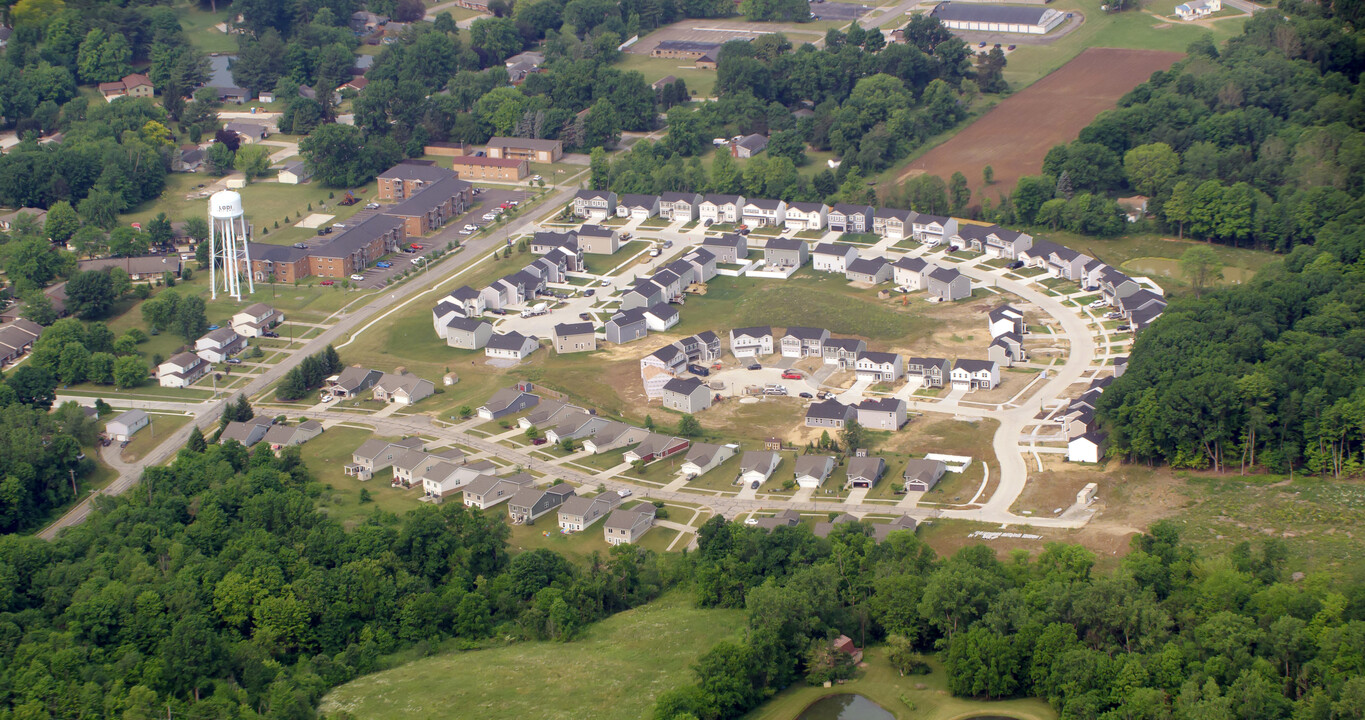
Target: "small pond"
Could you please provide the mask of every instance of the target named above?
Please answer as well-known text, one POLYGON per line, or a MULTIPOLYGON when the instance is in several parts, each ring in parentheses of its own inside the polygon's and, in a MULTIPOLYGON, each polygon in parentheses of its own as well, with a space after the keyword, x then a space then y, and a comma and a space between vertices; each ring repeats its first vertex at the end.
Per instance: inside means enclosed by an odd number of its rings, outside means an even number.
POLYGON ((895 720, 894 715, 865 697, 857 694, 840 694, 826 697, 812 704, 798 716, 796 720, 895 720))

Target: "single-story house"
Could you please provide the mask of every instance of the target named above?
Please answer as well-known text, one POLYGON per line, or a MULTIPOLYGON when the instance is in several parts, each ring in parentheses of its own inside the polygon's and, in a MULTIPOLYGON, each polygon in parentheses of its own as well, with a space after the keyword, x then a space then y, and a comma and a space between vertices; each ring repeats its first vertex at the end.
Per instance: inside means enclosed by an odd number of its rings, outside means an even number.
POLYGON ((308 420, 295 425, 275 424, 266 433, 262 440, 268 444, 272 450, 278 450, 284 447, 303 444, 323 433, 323 426, 318 421, 308 420))
POLYGON ((623 459, 628 463, 642 462, 647 465, 685 451, 690 447, 690 441, 682 438, 659 433, 650 433, 637 447, 625 453, 623 459))
POLYGON ((493 394, 490 399, 477 409, 478 417, 487 420, 499 419, 505 416, 517 413, 540 404, 540 397, 530 392, 533 388, 530 383, 523 382, 511 387, 500 389, 493 394))
POLYGON ((833 456, 821 455, 804 455, 796 458, 795 469, 795 479, 800 488, 818 488, 827 480, 832 473, 836 464, 833 456))
POLYGON ((1074 438, 1068 442, 1067 453, 1067 461, 1074 462, 1098 463, 1104 456, 1108 449, 1107 436, 1100 432, 1090 432, 1074 438))
POLYGON ((866 455, 864 450, 858 450, 856 455, 848 459, 846 470, 846 488, 871 488, 876 484, 885 472, 885 461, 879 457, 866 455))
POLYGON ((144 410, 134 409, 122 413, 106 423, 105 431, 113 440, 121 442, 129 440, 136 433, 150 424, 150 418, 144 410))
POLYGON ((262 416, 257 416, 247 421, 232 421, 225 427, 219 437, 219 443, 225 443, 230 440, 234 440, 249 448, 264 439, 265 435, 273 424, 273 419, 262 416))
POLYGON ((380 379, 375 383, 373 395, 376 400, 404 405, 410 405, 418 402, 434 393, 435 387, 433 382, 411 374, 383 373, 380 379))
POLYGON ((740 467, 740 479, 742 484, 747 486, 756 481, 761 483, 767 481, 780 464, 782 458, 778 453, 769 451, 747 451, 741 456, 740 467))
POLYGON ((903 474, 904 488, 906 492, 926 492, 935 487, 947 470, 944 461, 915 458, 907 461, 903 474))
POLYGON ((697 477, 715 468, 736 454, 736 448, 731 445, 720 445, 708 443, 693 443, 682 464, 682 472, 690 477, 697 477))

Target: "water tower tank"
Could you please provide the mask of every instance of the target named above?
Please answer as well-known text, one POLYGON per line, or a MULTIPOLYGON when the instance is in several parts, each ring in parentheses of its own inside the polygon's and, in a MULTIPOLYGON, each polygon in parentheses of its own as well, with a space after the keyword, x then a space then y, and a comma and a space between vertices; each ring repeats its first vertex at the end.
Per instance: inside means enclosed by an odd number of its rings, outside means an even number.
POLYGON ((210 199, 209 206, 210 217, 217 219, 235 219, 243 216, 242 198, 239 193, 229 190, 223 190, 213 194, 210 199))

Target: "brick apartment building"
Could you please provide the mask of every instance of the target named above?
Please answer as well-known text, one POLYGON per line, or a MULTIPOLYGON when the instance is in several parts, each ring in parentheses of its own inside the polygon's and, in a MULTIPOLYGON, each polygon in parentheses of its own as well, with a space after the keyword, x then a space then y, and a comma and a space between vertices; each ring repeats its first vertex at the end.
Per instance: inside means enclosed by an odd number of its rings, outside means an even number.
POLYGON ((452 166, 454 171, 461 179, 472 180, 519 181, 529 174, 529 163, 526 159, 465 156, 452 158, 452 166))

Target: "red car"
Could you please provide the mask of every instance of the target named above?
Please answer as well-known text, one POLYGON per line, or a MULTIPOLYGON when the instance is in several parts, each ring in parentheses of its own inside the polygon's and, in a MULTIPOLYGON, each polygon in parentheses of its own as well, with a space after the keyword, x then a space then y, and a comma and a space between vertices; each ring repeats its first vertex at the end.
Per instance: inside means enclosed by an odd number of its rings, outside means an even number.
POLYGON ((336 283, 332 280, 323 280, 325 281, 321 281, 320 285, 325 286, 331 286, 335 284, 336 283))
POLYGON ((801 373, 794 371, 785 371, 781 376, 782 379, 799 380, 803 379, 803 375, 801 373))
POLYGON ((499 208, 504 210, 509 209, 512 207, 509 203, 505 202, 501 204, 500 203, 499 208))
POLYGON ((424 248, 424 246, 420 244, 416 243, 412 243, 408 246, 412 249, 416 250, 420 250, 424 248))

